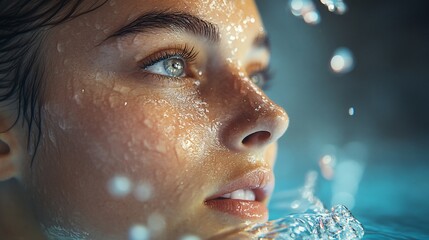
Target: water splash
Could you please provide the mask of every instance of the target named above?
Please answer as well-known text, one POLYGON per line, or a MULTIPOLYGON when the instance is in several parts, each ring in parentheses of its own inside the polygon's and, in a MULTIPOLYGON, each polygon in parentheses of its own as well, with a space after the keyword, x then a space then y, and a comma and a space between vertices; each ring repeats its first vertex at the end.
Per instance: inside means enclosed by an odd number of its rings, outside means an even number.
POLYGON ((245 229, 244 231, 256 236, 256 239, 275 239, 290 240, 301 239, 308 240, 329 239, 348 240, 361 239, 364 234, 364 230, 360 222, 354 218, 350 211, 345 206, 337 205, 332 208, 330 212, 316 214, 312 213, 294 214, 281 219, 270 221, 266 223, 254 225, 245 229))
POLYGON ((364 233, 364 229, 362 225, 351 213, 344 205, 336 205, 330 210, 326 209, 321 201, 314 195, 315 185, 318 175, 316 171, 311 171, 307 174, 304 186, 298 190, 290 192, 294 197, 292 201, 286 202, 286 209, 302 213, 287 215, 286 217, 258 224, 243 227, 228 231, 212 239, 262 239, 267 240, 271 239, 286 240, 294 240, 298 239, 307 240, 329 240, 333 239, 346 240, 353 240, 362 239, 364 233))

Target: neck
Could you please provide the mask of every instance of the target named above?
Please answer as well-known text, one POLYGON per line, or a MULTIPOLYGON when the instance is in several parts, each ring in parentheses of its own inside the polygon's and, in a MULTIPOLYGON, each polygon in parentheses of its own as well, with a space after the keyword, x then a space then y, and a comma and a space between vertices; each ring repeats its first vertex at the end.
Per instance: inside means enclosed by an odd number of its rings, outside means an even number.
POLYGON ((0 236, 5 237, 5 239, 15 240, 24 239, 44 240, 46 239, 43 235, 39 225, 30 207, 30 205, 25 195, 23 188, 16 179, 13 179, 5 181, 0 181, 0 236))

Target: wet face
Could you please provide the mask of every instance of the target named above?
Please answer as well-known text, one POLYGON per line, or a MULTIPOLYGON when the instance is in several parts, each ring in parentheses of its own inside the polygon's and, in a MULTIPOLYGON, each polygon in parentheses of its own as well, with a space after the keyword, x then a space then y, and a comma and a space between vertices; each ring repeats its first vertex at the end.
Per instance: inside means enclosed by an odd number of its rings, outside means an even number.
POLYGON ((208 1, 204 0, 184 1, 145 1, 123 0, 109 2, 96 10, 50 29, 43 44, 46 73, 43 109, 43 136, 31 172, 27 165, 23 166, 23 181, 32 194, 38 218, 46 230, 53 235, 64 234, 91 239, 127 239, 131 234, 148 232, 154 238, 171 239, 190 234, 202 237, 211 236, 228 227, 247 222, 263 221, 267 219, 266 203, 273 186, 272 170, 276 149, 275 142, 286 130, 288 120, 284 111, 265 96, 261 89, 265 80, 264 72, 269 60, 269 52, 260 18, 253 1, 208 1))

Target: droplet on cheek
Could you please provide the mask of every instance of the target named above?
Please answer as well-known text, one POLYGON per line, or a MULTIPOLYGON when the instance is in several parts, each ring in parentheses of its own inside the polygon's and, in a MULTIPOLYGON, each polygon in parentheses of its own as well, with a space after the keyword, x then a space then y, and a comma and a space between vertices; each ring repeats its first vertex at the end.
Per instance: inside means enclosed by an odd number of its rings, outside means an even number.
POLYGON ((146 226, 138 224, 133 226, 129 229, 129 240, 145 240, 150 239, 150 233, 146 226))
POLYGON ((112 196, 117 197, 123 197, 127 196, 130 192, 132 187, 132 183, 127 177, 123 176, 116 176, 109 180, 107 188, 112 196))

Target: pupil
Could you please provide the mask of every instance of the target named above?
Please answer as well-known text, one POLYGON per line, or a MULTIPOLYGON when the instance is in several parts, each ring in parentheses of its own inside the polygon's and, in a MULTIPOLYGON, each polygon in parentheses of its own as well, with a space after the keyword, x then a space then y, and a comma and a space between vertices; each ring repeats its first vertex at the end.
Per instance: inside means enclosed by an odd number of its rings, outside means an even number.
POLYGON ((252 78, 251 79, 254 84, 260 87, 263 85, 263 80, 261 75, 259 74, 252 76, 252 78))
POLYGON ((183 75, 184 71, 184 63, 182 59, 176 58, 172 58, 167 60, 164 62, 164 67, 167 73, 172 76, 175 77, 179 77, 183 75))

